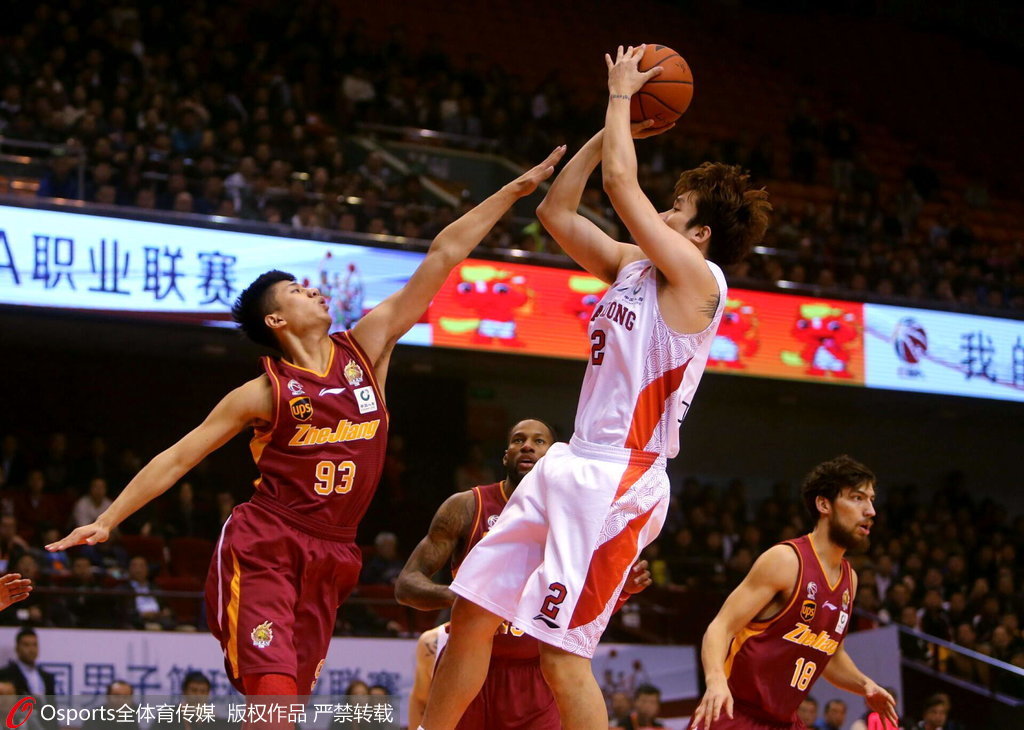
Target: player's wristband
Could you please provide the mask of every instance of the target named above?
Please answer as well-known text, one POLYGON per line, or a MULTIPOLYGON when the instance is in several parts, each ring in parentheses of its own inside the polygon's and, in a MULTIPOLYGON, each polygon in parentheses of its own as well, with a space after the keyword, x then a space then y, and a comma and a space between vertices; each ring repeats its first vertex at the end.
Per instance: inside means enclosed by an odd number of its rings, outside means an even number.
POLYGON ((610 99, 617 99, 630 100, 631 95, 621 94, 610 94, 610 99))

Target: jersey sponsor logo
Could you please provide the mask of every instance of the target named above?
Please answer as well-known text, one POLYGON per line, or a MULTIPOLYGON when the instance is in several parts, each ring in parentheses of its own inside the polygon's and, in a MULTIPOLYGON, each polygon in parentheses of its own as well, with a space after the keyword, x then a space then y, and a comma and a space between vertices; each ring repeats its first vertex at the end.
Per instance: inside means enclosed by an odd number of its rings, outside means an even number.
POLYGON ((359 409, 360 414, 364 414, 377 411, 378 407, 374 391, 372 386, 355 389, 353 392, 359 409))
POLYGON ((313 409, 311 401, 308 396, 303 395, 298 397, 292 398, 289 403, 291 413, 296 420, 303 421, 310 420, 313 414, 313 409))
POLYGON ((350 386, 354 387, 359 385, 363 382, 364 374, 362 369, 354 360, 350 359, 343 369, 343 374, 350 386))
POLYGON ((834 611, 838 610, 838 607, 828 601, 827 601, 822 605, 826 608, 830 610, 834 611))
POLYGON ((844 634, 849 618, 849 613, 845 611, 841 611, 839 615, 837 622, 836 628, 835 630, 837 634, 844 634))
POLYGON ((251 639, 254 646, 261 649, 269 647, 273 640, 274 636, 271 621, 265 621, 254 628, 251 633, 251 639))
POLYGON ((319 396, 338 394, 345 392, 346 388, 342 387, 340 388, 322 388, 319 393, 319 396))
POLYGON ((795 628, 783 636, 783 639, 802 646, 806 646, 831 656, 836 652, 839 646, 839 641, 832 639, 827 631, 823 631, 819 633, 814 633, 806 623, 798 623, 795 628))
POLYGON ((294 396, 305 395, 303 385, 296 380, 292 379, 288 382, 287 386, 292 395, 294 396))
POLYGON ((807 583, 806 591, 808 599, 813 600, 815 599, 818 588, 815 582, 811 581, 807 583))
POLYGON ((371 440, 375 437, 380 423, 380 419, 359 423, 353 423, 345 419, 341 419, 336 428, 328 427, 317 427, 310 424, 298 424, 294 433, 288 445, 302 447, 330 443, 336 443, 360 440, 371 440))
POLYGON ((800 615, 803 620, 808 622, 812 621, 816 613, 816 603, 812 600, 805 600, 802 605, 800 612, 800 615))

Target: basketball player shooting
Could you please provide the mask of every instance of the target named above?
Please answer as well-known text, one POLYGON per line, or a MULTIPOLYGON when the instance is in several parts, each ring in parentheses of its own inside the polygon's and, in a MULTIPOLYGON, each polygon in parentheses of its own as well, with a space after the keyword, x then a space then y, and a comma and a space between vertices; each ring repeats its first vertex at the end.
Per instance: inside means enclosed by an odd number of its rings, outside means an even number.
MULTIPOLYGON (((432 577, 450 559, 454 576, 465 557, 492 527, 522 480, 537 464, 556 440, 548 424, 536 419, 524 419, 511 427, 503 459, 506 475, 502 481, 452 495, 439 508, 426 535, 411 554, 396 583, 395 591, 398 602, 423 610, 450 608, 456 597, 449 587, 432 581, 432 577)), ((562 727, 557 705, 541 671, 539 641, 504 621, 495 636, 485 683, 458 723, 458 730, 558 730, 562 727)), ((447 637, 446 626, 423 633, 417 645, 417 664, 409 711, 409 726, 415 728, 420 722, 429 691, 437 653, 447 637)), ((630 579, 623 588, 617 605, 622 606, 630 595, 640 592, 652 583, 646 561, 640 561, 633 566, 630 579)))
POLYGON ((692 730, 760 730, 768 728, 806 729, 796 712, 818 678, 823 676, 838 688, 864 696, 869 707, 897 726, 898 720, 893 697, 859 670, 841 645, 849 629, 858 578, 845 557, 846 552, 867 550, 874 514, 875 476, 868 468, 845 455, 815 466, 802 485, 802 497, 815 526, 810 534, 775 545, 758 558, 748 575, 730 595, 704 635, 702 657, 707 689, 691 721, 692 730))
POLYGON ((559 147, 540 164, 505 186, 440 232, 407 284, 368 313, 350 330, 328 335, 333 320, 319 291, 301 285, 289 274, 273 270, 262 275, 241 294, 232 313, 249 338, 282 354, 280 358, 263 357, 264 374, 229 393, 200 425, 145 466, 97 521, 46 547, 51 551, 104 542, 124 519, 166 491, 201 460, 241 431, 253 427, 252 453, 261 474, 252 500, 236 507, 224 526, 208 575, 206 593, 208 622, 223 648, 228 675, 237 689, 250 696, 311 694, 324 662, 338 606, 357 584, 362 556, 354 542, 357 528, 376 489, 384 462, 388 423, 383 391, 391 355, 399 338, 419 320, 453 268, 465 258, 512 205, 550 176, 565 150, 559 147))
MULTIPOLYGON (((465 559, 451 588, 458 597, 453 607, 450 640, 438 666, 422 725, 425 730, 451 730, 484 684, 495 630, 506 620, 539 640, 541 669, 555 697, 565 730, 606 730, 609 719, 590 661, 636 558, 662 529, 669 499, 665 462, 679 452, 679 427, 698 386, 726 300, 726 283, 719 265, 739 262, 766 230, 770 208, 765 191, 752 189, 739 168, 707 163, 680 176, 672 209, 659 213, 640 189, 630 123, 630 96, 658 71, 637 71, 642 48, 619 51, 614 62, 607 57, 609 97, 604 131, 592 138, 561 171, 537 212, 541 221, 566 252, 588 271, 611 286, 595 309, 589 327, 591 350, 571 442, 554 444, 517 489, 494 526, 465 559), (603 157, 603 186, 637 245, 615 241, 576 212, 587 180, 603 157)), ((631 128, 634 136, 650 136, 649 120, 631 128)))

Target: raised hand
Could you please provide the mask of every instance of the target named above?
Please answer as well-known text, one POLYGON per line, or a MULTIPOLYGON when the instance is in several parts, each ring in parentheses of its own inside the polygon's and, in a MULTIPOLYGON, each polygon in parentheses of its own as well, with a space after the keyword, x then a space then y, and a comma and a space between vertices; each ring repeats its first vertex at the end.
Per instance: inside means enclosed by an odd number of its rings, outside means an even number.
POLYGON ((631 97, 637 91, 650 79, 658 75, 663 70, 661 66, 656 66, 646 71, 639 71, 637 67, 647 45, 643 44, 637 47, 630 46, 624 50, 622 46, 618 47, 614 62, 609 54, 605 54, 605 58, 608 69, 608 83, 610 95, 631 97))
POLYGON ((46 545, 45 548, 51 552, 58 552, 74 546, 86 544, 93 545, 104 542, 109 538, 109 529, 105 528, 94 522, 77 528, 64 538, 56 542, 46 545))
POLYGON ((17 573, 10 573, 0 577, 0 611, 15 603, 25 600, 29 595, 32 589, 31 579, 23 578, 17 573))
POLYGON ((670 130, 675 127, 675 122, 656 128, 652 128, 654 121, 653 119, 648 119, 643 121, 631 123, 631 134, 634 139, 642 139, 658 135, 670 130))
POLYGON ((565 153, 567 149, 565 145, 557 147, 540 163, 526 172, 518 178, 507 184, 507 188, 519 197, 524 197, 534 192, 540 183, 549 178, 553 174, 554 169, 565 153))

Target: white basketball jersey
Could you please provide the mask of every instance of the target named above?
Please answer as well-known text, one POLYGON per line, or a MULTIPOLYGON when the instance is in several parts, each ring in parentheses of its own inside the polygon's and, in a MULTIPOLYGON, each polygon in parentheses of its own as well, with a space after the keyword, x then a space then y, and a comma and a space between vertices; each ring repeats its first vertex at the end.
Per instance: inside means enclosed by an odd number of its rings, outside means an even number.
POLYGON ((671 458, 679 452, 679 429, 701 378, 726 303, 727 287, 722 270, 712 262, 707 263, 719 286, 719 304, 712 321, 704 331, 692 335, 674 332, 663 320, 658 306, 656 270, 650 260, 640 260, 624 266, 595 309, 589 324, 591 355, 582 388, 575 424, 576 437, 592 443, 652 452, 671 458))

